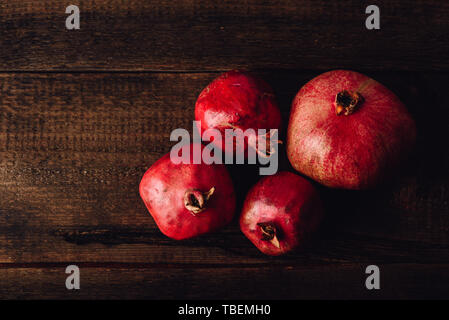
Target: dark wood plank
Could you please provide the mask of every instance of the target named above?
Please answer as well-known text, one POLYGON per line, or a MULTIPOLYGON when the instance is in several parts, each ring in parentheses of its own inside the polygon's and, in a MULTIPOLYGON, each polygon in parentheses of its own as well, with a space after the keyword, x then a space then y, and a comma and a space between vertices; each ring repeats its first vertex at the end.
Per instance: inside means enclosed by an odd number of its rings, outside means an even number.
MULTIPOLYGON (((70 262, 206 263, 228 265, 251 263, 263 265, 325 265, 335 263, 449 263, 449 208, 448 204, 449 152, 447 145, 449 111, 444 88, 449 79, 449 74, 436 73, 380 72, 371 75, 387 84, 406 102, 418 123, 419 137, 417 150, 395 180, 377 190, 364 192, 347 192, 321 189, 327 205, 327 216, 323 229, 312 246, 304 252, 274 259, 263 256, 241 234, 235 221, 221 232, 188 241, 177 242, 164 237, 158 230, 138 197, 138 184, 145 170, 170 147, 169 135, 171 130, 178 127, 190 128, 195 100, 200 91, 217 74, 211 73, 105 73, 101 74, 83 73, 25 73, 0 75, 0 263, 52 262, 70 262)), ((290 102, 297 90, 316 73, 274 72, 260 73, 275 89, 285 120, 288 115, 290 102)), ((247 189, 257 178, 254 168, 230 167, 237 186, 240 203, 247 189)), ((283 158, 283 169, 289 167, 283 158)))
POLYGON ((449 297, 449 264, 430 265, 408 264, 380 265, 381 278, 381 290, 366 290, 365 285, 365 265, 353 264, 355 265, 320 267, 311 269, 299 267, 270 267, 224 268, 214 267, 184 268, 130 268, 80 267, 80 290, 67 290, 65 286, 65 266, 46 268, 0 268, 0 299, 18 299, 184 299, 188 297, 192 299, 364 299, 444 299, 449 297))
POLYGON ((8 0, 0 3, 0 70, 221 70, 239 67, 260 68, 304 69, 363 68, 369 70, 449 70, 447 55, 449 51, 449 2, 436 0, 403 1, 399 0, 375 1, 381 11, 381 30, 369 31, 365 28, 365 8, 371 2, 352 0, 331 2, 323 0, 283 1, 236 0, 211 2, 207 0, 160 1, 82 0, 78 1, 81 12, 81 29, 76 31, 65 30, 65 8, 69 3, 53 0, 32 1, 8 0))

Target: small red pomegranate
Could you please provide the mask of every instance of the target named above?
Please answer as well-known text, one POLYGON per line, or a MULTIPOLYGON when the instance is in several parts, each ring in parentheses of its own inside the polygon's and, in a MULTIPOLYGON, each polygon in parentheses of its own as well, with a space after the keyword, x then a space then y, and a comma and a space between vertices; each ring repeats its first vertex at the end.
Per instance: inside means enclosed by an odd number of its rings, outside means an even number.
POLYGON ((303 86, 293 101, 287 136, 287 154, 292 165, 296 170, 329 187, 352 189, 364 189, 373 187, 386 178, 408 154, 415 142, 416 136, 415 124, 402 102, 393 93, 380 83, 360 73, 344 70, 337 70, 324 73, 313 79, 303 86))
POLYGON ((283 171, 271 176, 264 177, 250 190, 245 200, 240 220, 240 228, 246 236, 259 250, 268 255, 280 255, 300 247, 318 227, 323 217, 323 206, 316 190, 310 182, 294 173, 283 171))
POLYGON ((273 91, 269 85, 262 80, 244 72, 234 70, 223 74, 213 81, 202 91, 197 100, 195 108, 195 121, 201 121, 201 135, 208 129, 215 129, 219 130, 223 138, 219 146, 222 150, 229 151, 225 149, 225 129, 241 129, 243 132, 248 129, 255 129, 255 135, 245 136, 241 143, 238 138, 232 146, 232 152, 244 153, 249 146, 253 148, 260 154, 261 149, 265 157, 274 151, 273 146, 269 145, 270 139, 269 129, 280 129, 281 123, 281 115, 275 99, 273 91), (264 142, 267 141, 267 147, 263 149, 257 146, 258 141, 264 142), (258 135, 258 129, 266 129, 267 134, 262 137, 258 135))
MULTIPOLYGON (((224 226, 231 221, 235 211, 235 197, 233 185, 226 167, 221 164, 174 164, 170 158, 170 152, 152 165, 143 176, 140 185, 140 195, 146 206, 162 233, 169 237, 177 240, 189 238, 210 232, 224 226)), ((190 145, 191 151, 194 145, 190 145)), ((200 145, 202 151, 204 146, 200 145)))

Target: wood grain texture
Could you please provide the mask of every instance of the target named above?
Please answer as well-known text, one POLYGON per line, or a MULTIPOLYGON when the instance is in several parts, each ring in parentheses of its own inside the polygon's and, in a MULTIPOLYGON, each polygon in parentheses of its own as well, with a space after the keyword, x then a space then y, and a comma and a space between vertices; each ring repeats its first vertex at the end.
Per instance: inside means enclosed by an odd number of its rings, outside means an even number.
MULTIPOLYGON (((187 297, 193 299, 255 299, 253 298, 278 300, 305 299, 438 299, 449 297, 449 290, 447 286, 449 279, 449 264, 427 265, 413 264, 381 265, 381 290, 365 290, 365 265, 348 265, 312 268, 292 267, 253 267, 227 268, 211 267, 157 268, 121 267, 117 268, 99 267, 81 267, 81 275, 80 290, 66 290, 65 285, 65 266, 41 268, 37 267, 25 268, 0 268, 0 297, 7 297, 18 299, 183 299, 187 297)), ((167 312, 176 312, 178 308, 170 308, 167 312)))
MULTIPOLYGON (((271 259, 263 256, 241 234, 235 221, 221 232, 186 241, 177 242, 164 237, 158 230, 139 198, 138 184, 145 170, 175 143, 169 141, 170 130, 180 127, 190 129, 195 99, 201 90, 216 74, 199 73, 103 74, 79 73, 75 74, 56 73, 52 74, 1 74, 0 169, 0 262, 9 263, 81 261, 86 262, 196 263, 212 263, 228 265, 248 263, 290 265, 295 264, 308 265, 361 262, 366 263, 449 263, 448 149, 437 149, 441 141, 436 138, 448 136, 448 111, 441 87, 448 81, 449 76, 441 74, 405 74, 376 73, 375 77, 386 82, 408 105, 418 122, 421 133, 416 153, 392 182, 374 191, 350 192, 321 189, 327 205, 328 217, 321 233, 310 250, 283 258, 271 259), (439 116, 439 126, 423 107, 426 102, 439 116)), ((285 120, 295 93, 313 73, 258 73, 274 86, 285 120)), ((240 204, 249 186, 258 179, 256 167, 230 167, 238 193, 240 204)), ((284 156, 281 169, 290 169, 284 156)))
POLYGON ((445 58, 449 52, 449 5, 447 1, 432 0, 406 1, 395 0, 375 2, 381 8, 381 30, 368 31, 365 26, 365 8, 372 3, 368 1, 348 0, 342 1, 308 0, 298 1, 288 0, 264 1, 254 0, 210 1, 206 0, 160 1, 83 0, 77 1, 81 11, 81 30, 71 31, 65 29, 65 8, 69 3, 53 0, 32 1, 8 0, 0 3, 0 70, 207 70, 226 70, 239 67, 258 68, 327 70, 333 68, 350 68, 356 65, 368 70, 449 70, 449 62, 445 58))

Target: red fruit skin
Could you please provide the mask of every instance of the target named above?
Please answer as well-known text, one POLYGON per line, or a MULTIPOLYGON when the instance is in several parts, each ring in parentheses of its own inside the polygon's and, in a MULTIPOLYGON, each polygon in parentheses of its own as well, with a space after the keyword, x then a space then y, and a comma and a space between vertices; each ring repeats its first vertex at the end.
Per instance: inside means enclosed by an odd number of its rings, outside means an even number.
POLYGON ((302 246, 318 227, 323 217, 323 207, 317 191, 311 183, 304 178, 291 172, 282 171, 274 175, 264 177, 254 186, 250 190, 245 200, 240 219, 240 226, 241 230, 245 235, 259 250, 265 254, 274 256, 281 255, 296 249, 302 246), (269 241, 263 240, 263 233, 257 223, 269 223, 274 224, 277 230, 279 243, 279 249, 269 241))
POLYGON ((388 177, 411 150, 416 141, 416 129, 415 124, 402 102, 388 89, 378 82, 362 74, 346 70, 337 70, 324 73, 313 79, 303 86, 293 100, 287 135, 287 155, 292 165, 296 170, 329 187, 351 189, 363 189, 372 188, 388 177), (336 94, 343 90, 356 91, 362 94, 365 100, 353 114, 336 116, 335 103, 336 94))
POLYGON ((143 176, 139 189, 141 197, 162 233, 171 238, 178 240, 190 238, 213 231, 228 224, 232 219, 235 212, 235 195, 233 185, 226 167, 221 164, 174 164, 170 159, 169 152, 152 165, 143 176), (187 189, 196 189, 206 192, 215 186, 215 191, 207 203, 207 208, 194 216, 184 205, 184 195, 187 189))
MULTIPOLYGON (((281 125, 281 115, 274 96, 273 90, 266 82, 247 73, 235 70, 224 73, 210 83, 200 94, 195 107, 195 121, 201 121, 201 135, 208 129, 217 129, 222 133, 223 140, 220 145, 216 145, 226 151, 224 147, 225 129, 231 129, 238 128, 244 131, 247 129, 253 129, 257 132, 258 129, 280 129, 281 125)), ((239 152, 244 152, 248 147, 247 139, 245 139, 245 144, 234 144, 234 151, 239 152)))

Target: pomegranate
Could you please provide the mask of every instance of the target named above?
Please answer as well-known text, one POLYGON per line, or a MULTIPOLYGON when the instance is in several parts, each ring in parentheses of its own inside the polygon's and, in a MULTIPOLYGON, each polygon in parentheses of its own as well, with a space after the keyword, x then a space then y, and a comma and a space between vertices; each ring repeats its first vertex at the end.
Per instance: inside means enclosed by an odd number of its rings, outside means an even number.
POLYGON ((249 192, 245 200, 240 219, 240 228, 246 236, 259 250, 268 255, 281 255, 297 248, 304 244, 310 236, 317 228, 323 217, 323 207, 317 191, 311 183, 304 178, 291 172, 283 171, 273 175, 262 178, 249 192))
POLYGON ((319 75, 302 87, 293 101, 287 136, 287 154, 292 165, 296 170, 329 187, 352 189, 364 189, 373 187, 386 178, 407 155, 415 143, 416 135, 415 123, 400 100, 388 89, 378 82, 362 74, 346 70, 336 70, 319 75))
POLYGON ((244 153, 251 146, 258 154, 266 157, 273 153, 274 149, 270 142, 270 134, 269 129, 280 129, 281 123, 281 115, 275 99, 273 91, 269 85, 262 80, 242 71, 233 70, 223 74, 213 81, 202 91, 197 100, 195 108, 195 121, 201 121, 201 135, 208 129, 216 129, 220 131, 222 137, 226 137, 225 133, 225 129, 240 129, 244 132, 248 129, 253 129, 256 134, 250 134, 244 137, 243 140, 237 139, 232 143, 231 148, 225 148, 225 138, 216 145, 226 152, 233 152, 244 153), (263 135, 258 135, 258 129, 265 129, 267 133, 263 135), (264 143, 262 148, 257 147, 259 141, 264 143))
MULTIPOLYGON (((171 238, 179 240, 194 237, 217 229, 227 224, 231 221, 235 211, 235 197, 233 185, 229 174, 225 166, 221 164, 193 164, 191 155, 190 159, 189 164, 183 163, 176 164, 172 162, 168 153, 152 165, 143 176, 140 185, 140 195, 146 206, 162 233, 171 238)), ((193 143, 189 148, 193 150, 193 143)), ((200 145, 202 151, 204 146, 200 145)))

